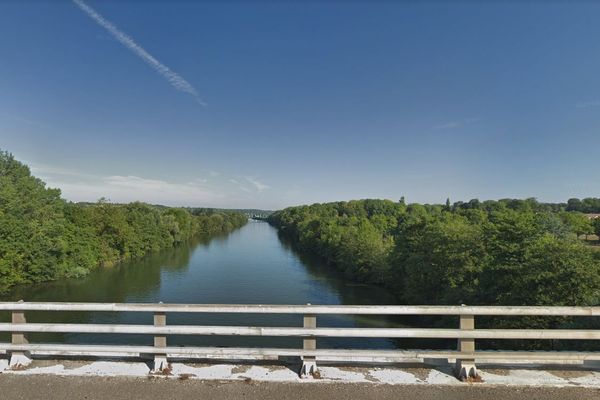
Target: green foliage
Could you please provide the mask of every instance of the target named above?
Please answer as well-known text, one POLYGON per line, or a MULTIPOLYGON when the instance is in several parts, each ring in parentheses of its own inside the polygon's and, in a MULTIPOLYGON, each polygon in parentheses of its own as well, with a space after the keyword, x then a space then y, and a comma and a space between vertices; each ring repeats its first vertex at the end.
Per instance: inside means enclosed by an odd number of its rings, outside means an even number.
MULTIPOLYGON (((564 305, 596 305, 600 303, 600 255, 577 239, 579 235, 591 233, 591 222, 584 214, 564 211, 562 206, 539 203, 534 199, 519 200, 505 199, 498 201, 472 201, 441 205, 428 205, 396 203, 384 200, 368 200, 332 203, 287 208, 270 216, 269 220, 302 249, 316 254, 354 279, 382 284, 391 288, 401 302, 413 304, 564 305)), ((597 230, 600 222, 594 222, 597 230)))
POLYGON ((394 265, 397 269, 397 276, 404 299, 409 303, 438 304, 459 304, 467 302, 476 296, 481 272, 488 262, 483 241, 483 229, 481 225, 471 223, 466 216, 444 212, 440 215, 430 218, 422 218, 414 222, 409 219, 400 226, 397 242, 394 265))
POLYGON ((283 233, 291 237, 303 249, 320 255, 329 263, 336 266, 350 277, 365 281, 381 283, 386 281, 390 272, 389 256, 394 246, 393 233, 397 227, 398 219, 407 207, 403 204, 385 200, 364 200, 360 201, 341 202, 289 208, 271 215, 268 220, 279 227, 283 233))
POLYGON ((586 235, 593 233, 593 229, 592 222, 588 217, 583 214, 579 212, 562 212, 560 215, 563 220, 565 224, 569 226, 571 231, 575 233, 577 236, 586 235))
POLYGON ((575 211, 585 213, 600 213, 600 198, 585 198, 581 200, 576 198, 573 198, 568 200, 566 208, 566 211, 575 211))
POLYGON ((562 305, 597 305, 599 300, 598 288, 600 287, 600 263, 594 260, 594 255, 585 245, 577 241, 561 240, 550 235, 545 235, 531 242, 524 255, 523 268, 520 278, 514 282, 511 303, 516 304, 562 305))
POLYGON ((188 210, 147 205, 139 202, 124 205, 112 204, 102 200, 95 204, 73 204, 61 199, 59 190, 46 188, 44 183, 31 175, 28 167, 15 160, 11 154, 0 151, 0 293, 13 285, 58 279, 64 277, 81 277, 97 266, 113 264, 128 258, 141 257, 148 253, 176 245, 198 234, 210 235, 228 232, 245 224, 247 219, 243 214, 232 212, 198 211, 192 214, 188 210))
POLYGON ((600 217, 596 218, 592 221, 592 224, 594 231, 595 234, 600 237, 600 217))

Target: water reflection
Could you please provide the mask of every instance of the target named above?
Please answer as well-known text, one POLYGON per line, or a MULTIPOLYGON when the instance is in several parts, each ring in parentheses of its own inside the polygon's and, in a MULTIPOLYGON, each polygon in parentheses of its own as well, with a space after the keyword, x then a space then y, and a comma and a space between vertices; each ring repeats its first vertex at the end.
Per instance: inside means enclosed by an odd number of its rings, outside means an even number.
MULTIPOLYGON (((62 281, 16 288, 2 300, 91 302, 233 303, 262 304, 394 304, 395 298, 387 291, 370 285, 358 285, 350 282, 337 272, 321 264, 318 260, 299 254, 283 238, 279 238, 275 229, 263 222, 250 222, 244 227, 227 236, 197 239, 174 249, 150 255, 142 259, 127 262, 115 267, 95 271, 84 279, 62 281)), ((168 324, 283 326, 302 326, 302 316, 271 315, 168 314, 168 324)), ((98 313, 70 312, 54 313, 27 313, 28 322, 75 322, 137 324, 152 322, 152 315, 139 313, 98 313)), ((175 336, 168 339, 170 345, 181 345, 297 347, 301 345, 300 339, 223 337, 175 336)), ((107 343, 152 344, 152 338, 138 335, 77 334, 29 335, 32 342, 107 343)), ((403 321, 387 317, 318 316, 318 325, 343 327, 396 326, 403 321)), ((319 347, 370 348, 391 348, 397 346, 399 342, 385 339, 324 339, 319 339, 319 347)), ((0 318, 6 322, 9 317, 5 312, 0 318)), ((6 334, 1 340, 9 340, 6 334)))

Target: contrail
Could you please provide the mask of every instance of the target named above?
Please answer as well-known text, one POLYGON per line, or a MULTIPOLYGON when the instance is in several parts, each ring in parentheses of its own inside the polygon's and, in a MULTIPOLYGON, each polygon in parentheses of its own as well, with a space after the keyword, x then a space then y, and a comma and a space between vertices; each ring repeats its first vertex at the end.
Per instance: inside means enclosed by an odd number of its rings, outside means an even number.
POLYGON ((199 96, 195 88, 181 76, 174 72, 165 65, 160 62, 139 45, 130 37, 81 0, 72 0, 75 4, 91 18, 101 26, 105 28, 112 36, 153 68, 171 84, 175 89, 191 95, 195 98, 197 102, 204 106, 207 105, 199 96))

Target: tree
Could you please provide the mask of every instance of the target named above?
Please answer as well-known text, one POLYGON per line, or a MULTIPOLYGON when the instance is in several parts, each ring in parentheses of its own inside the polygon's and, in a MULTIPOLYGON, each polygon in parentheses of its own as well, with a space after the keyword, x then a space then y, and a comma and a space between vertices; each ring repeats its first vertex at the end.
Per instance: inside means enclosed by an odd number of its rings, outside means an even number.
POLYGON ((568 225, 573 233, 575 233, 577 237, 584 235, 586 235, 586 239, 589 234, 593 233, 593 229, 591 220, 585 215, 579 212, 570 212, 562 212, 560 215, 566 225, 568 225))
POLYGON ((566 208, 566 211, 575 211, 585 213, 600 213, 600 198, 585 198, 582 200, 575 198, 573 198, 568 200, 566 208))
POLYGON ((488 257, 483 244, 481 226, 470 223, 466 218, 455 214, 445 213, 440 216, 424 222, 423 226, 415 229, 416 225, 407 226, 402 235, 403 242, 397 248, 395 263, 402 271, 403 295, 408 303, 415 304, 423 303, 430 304, 450 304, 473 303, 478 290, 479 276, 486 264, 488 257))
POLYGON ((582 201, 577 198, 572 198, 568 199, 567 204, 566 211, 576 211, 581 212, 582 210, 582 206, 581 202, 582 201))
POLYGON ((0 152, 0 290, 13 284, 39 281, 53 278, 58 274, 66 246, 60 241, 65 232, 65 221, 63 212, 65 203, 60 197, 60 190, 46 188, 44 183, 30 174, 29 168, 14 159, 10 153, 0 152))
POLYGON ((598 217, 593 220, 593 225, 595 234, 600 238, 600 217, 598 217))
POLYGON ((169 247, 188 239, 203 230, 210 234, 229 231, 244 224, 248 220, 240 213, 227 212, 221 213, 203 212, 196 216, 185 210, 153 206, 141 203, 133 203, 126 205, 111 204, 103 198, 96 204, 70 204, 60 197, 60 190, 46 188, 44 182, 32 176, 28 167, 14 159, 10 153, 0 151, 0 292, 5 292, 11 285, 53 280, 65 277, 78 277, 101 265, 113 264, 126 258, 143 256, 149 252, 169 247))
POLYGON ((393 244, 391 238, 385 239, 380 231, 379 231, 365 218, 360 218, 350 226, 342 231, 337 256, 335 260, 338 265, 348 274, 363 281, 368 281, 380 283, 384 283, 388 270, 388 265, 387 260, 393 244))
POLYGON ((536 240, 527 248, 522 269, 518 280, 515 280, 512 297, 512 303, 522 305, 563 305, 567 306, 584 305, 597 305, 600 298, 600 264, 594 261, 593 250, 579 242, 562 240, 549 235, 545 235, 536 240))
POLYGON ((449 198, 447 198, 446 201, 444 210, 447 211, 451 211, 451 203, 449 198))
MULTIPOLYGON (((466 203, 456 202, 449 211, 447 206, 391 203, 379 200, 367 200, 321 204, 288 208, 272 214, 269 219, 303 251, 317 255, 355 280, 374 282, 389 287, 397 294, 399 302, 426 304, 571 304, 593 304, 600 289, 600 281, 596 278, 600 269, 600 253, 593 252, 576 239, 576 235, 586 233, 590 223, 586 216, 577 212, 564 212, 561 205, 544 205, 532 198, 480 202, 476 199, 466 203)), ((533 322, 542 327, 557 321, 540 319, 533 322)))

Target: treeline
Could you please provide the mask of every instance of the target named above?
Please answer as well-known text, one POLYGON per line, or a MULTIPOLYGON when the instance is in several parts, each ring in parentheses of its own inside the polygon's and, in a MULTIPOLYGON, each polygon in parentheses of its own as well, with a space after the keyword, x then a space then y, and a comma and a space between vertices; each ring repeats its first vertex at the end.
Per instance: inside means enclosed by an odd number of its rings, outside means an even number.
MULTIPOLYGON (((302 250, 318 255, 353 279, 387 286, 394 292, 400 302, 408 304, 533 305, 600 305, 600 252, 583 243, 577 236, 587 233, 591 220, 581 213, 564 211, 537 202, 533 199, 521 200, 508 199, 497 201, 474 201, 442 205, 407 204, 385 200, 364 200, 293 207, 274 213, 268 220, 302 250)), ((596 220, 596 230, 600 232, 600 220, 596 220)))
POLYGON ((576 198, 573 198, 568 200, 566 207, 566 211, 576 211, 584 213, 600 213, 600 198, 586 198, 581 200, 576 198))
MULTIPOLYGON (((506 199, 500 200, 500 202, 509 205, 512 203, 526 202, 537 211, 551 211, 555 212, 566 211, 573 211, 588 214, 600 213, 600 198, 586 198, 582 199, 572 198, 565 203, 548 203, 538 202, 534 199, 528 199, 524 200, 516 199, 506 199)), ((478 199, 474 199, 468 202, 458 202, 454 203, 455 207, 467 208, 472 207, 479 207, 483 205, 478 199)), ((495 201, 486 201, 482 203, 485 208, 486 203, 491 204, 495 203, 495 201)))
POLYGON ((78 204, 67 202, 60 197, 60 190, 46 188, 44 182, 32 176, 28 167, 17 161, 11 154, 0 151, 0 293, 14 285, 52 280, 64 277, 81 277, 98 266, 111 265, 123 260, 143 256, 147 253, 174 246, 198 234, 212 234, 230 231, 246 223, 246 217, 240 213, 228 212, 192 212, 182 209, 152 206, 138 202, 129 204, 111 204, 103 200, 93 204, 78 204))

